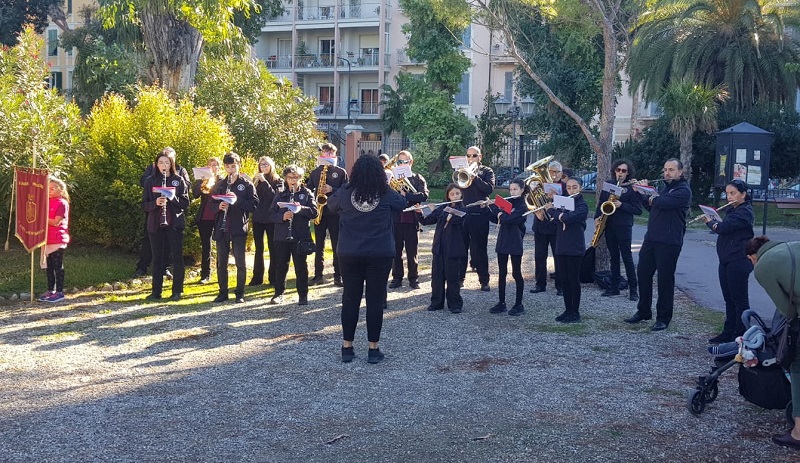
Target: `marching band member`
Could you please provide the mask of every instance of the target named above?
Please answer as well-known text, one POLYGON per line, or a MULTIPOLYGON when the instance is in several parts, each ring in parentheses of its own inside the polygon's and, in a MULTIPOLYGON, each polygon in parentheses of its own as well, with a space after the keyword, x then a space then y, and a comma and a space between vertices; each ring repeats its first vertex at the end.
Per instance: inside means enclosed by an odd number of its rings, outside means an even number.
POLYGON ((70 240, 68 229, 69 219, 69 196, 66 184, 58 178, 51 176, 49 180, 48 191, 49 201, 48 216, 47 245, 41 250, 46 256, 46 263, 47 291, 38 300, 44 302, 59 302, 65 299, 64 290, 64 271, 63 260, 64 252, 70 240))
POLYGON ((285 290, 290 257, 294 265, 296 277, 296 288, 299 298, 298 305, 308 305, 308 268, 302 242, 311 244, 311 236, 309 222, 318 216, 317 206, 313 193, 300 183, 305 171, 296 165, 289 165, 284 168, 283 175, 286 187, 275 195, 268 212, 269 219, 275 224, 273 243, 274 254, 269 255, 275 263, 275 278, 273 282, 275 289, 271 304, 282 304, 285 290), (281 207, 280 203, 299 203, 299 209, 294 212, 286 207, 281 207))
MULTIPOLYGON (((443 205, 433 210, 428 216, 419 218, 421 223, 427 225, 436 224, 432 248, 433 257, 431 275, 431 303, 426 310, 432 311, 443 310, 445 301, 451 313, 461 313, 463 309, 463 300, 460 293, 461 283, 460 275, 463 262, 467 255, 467 251, 463 238, 463 225, 465 217, 443 211, 447 207, 466 212, 462 202, 462 193, 456 184, 452 183, 447 186, 445 193, 447 200, 451 201, 449 205, 443 205)), ((423 213, 420 209, 417 213, 423 213)))
POLYGON ((522 179, 513 179, 509 185, 509 193, 511 197, 506 200, 511 203, 512 208, 510 213, 505 212, 495 204, 491 206, 492 216, 492 221, 498 224, 499 228, 497 236, 495 250, 497 254, 499 271, 498 276, 498 283, 499 303, 490 309, 490 313, 498 314, 506 311, 506 282, 509 256, 512 267, 512 275, 516 283, 515 304, 507 313, 512 316, 518 316, 525 312, 522 300, 524 289, 524 280, 521 269, 526 218, 525 214, 528 210, 525 203, 525 197, 529 190, 522 179))
MULTIPOLYGON (((607 216, 604 232, 610 256, 611 281, 609 289, 603 292, 600 296, 612 296, 619 295, 620 273, 620 257, 624 264, 629 287, 629 300, 634 301, 638 300, 638 286, 636 276, 636 270, 633 260, 631 248, 632 240, 632 229, 634 222, 634 216, 642 214, 641 197, 633 188, 627 187, 623 193, 613 202, 616 208, 613 214, 607 216)), ((628 182, 634 177, 633 166, 625 160, 616 160, 611 166, 611 176, 618 185, 628 182)), ((606 191, 602 191, 598 201, 594 217, 596 227, 602 214, 601 209, 602 204, 609 200, 610 194, 606 191)))
MULTIPOLYGON (((472 266, 477 270, 481 291, 490 291, 489 282, 488 255, 489 211, 486 205, 469 207, 464 226, 464 237, 465 245, 469 251, 472 266)), ((495 185, 495 176, 493 170, 487 166, 481 165, 482 155, 480 149, 476 146, 472 146, 467 149, 467 157, 468 163, 477 165, 477 172, 470 185, 462 190, 463 201, 465 205, 482 200, 487 200, 495 185)), ((464 259, 462 267, 461 280, 465 278, 468 259, 464 259)))
POLYGON ((253 180, 259 200, 259 204, 252 217, 253 225, 253 235, 255 247, 253 274, 248 286, 258 286, 263 284, 265 267, 264 262, 264 237, 266 234, 267 246, 269 257, 269 265, 267 273, 267 281, 269 285, 274 285, 275 275, 273 240, 275 223, 270 220, 269 211, 277 192, 283 191, 283 181, 275 170, 275 163, 269 156, 262 156, 258 161, 259 172, 254 176, 253 180))
POLYGON ((236 303, 243 303, 246 275, 245 246, 249 221, 249 214, 255 211, 259 203, 259 199, 255 191, 254 185, 244 176, 240 174, 241 160, 238 154, 229 151, 222 159, 227 176, 224 181, 220 182, 215 189, 215 195, 233 194, 236 199, 232 204, 218 199, 214 201, 218 210, 213 237, 217 244, 217 271, 219 290, 218 296, 213 301, 217 303, 227 301, 229 297, 228 284, 228 265, 229 255, 232 247, 237 271, 237 283, 235 291, 236 303))
POLYGON ((581 295, 580 276, 581 263, 586 250, 584 233, 588 214, 588 206, 581 194, 582 186, 580 178, 572 177, 567 180, 566 187, 566 193, 574 198, 574 211, 555 209, 553 203, 549 203, 546 211, 556 225, 557 236, 555 254, 557 278, 560 282, 565 306, 565 311, 555 319, 563 323, 575 323, 581 320, 579 311, 581 295))
MULTIPOLYGON (((419 289, 418 276, 418 247, 420 227, 416 212, 402 212, 393 214, 395 243, 395 256, 392 271, 392 279, 388 288, 397 288, 401 286, 404 272, 402 254, 404 246, 408 263, 408 278, 409 286, 414 289, 419 289)), ((407 205, 411 206, 428 200, 429 191, 424 177, 414 172, 413 175, 406 178, 417 192, 401 190, 400 194, 406 198, 407 205)), ((413 167, 413 157, 410 152, 403 150, 398 153, 397 164, 413 167)))
POLYGON ((368 363, 379 363, 384 357, 378 346, 382 327, 384 306, 386 299, 388 278, 395 252, 392 218, 393 211, 402 211, 408 201, 388 186, 382 165, 376 156, 361 156, 355 162, 350 183, 330 197, 327 209, 340 217, 342 233, 338 242, 337 251, 341 264, 344 287, 342 297, 342 327, 343 333, 342 362, 352 362, 354 355, 353 343, 359 316, 359 308, 366 285, 366 319, 369 345, 368 363))
MULTIPOLYGON (((657 196, 650 196, 642 203, 649 212, 647 231, 639 253, 637 276, 640 292, 640 298, 636 313, 624 321, 631 324, 652 319, 652 296, 653 278, 657 271, 658 294, 656 323, 650 328, 653 332, 667 329, 673 314, 675 271, 683 243, 686 226, 686 216, 690 206, 692 194, 687 180, 683 178, 683 165, 679 159, 671 158, 665 162, 663 169, 665 184, 657 196)), ((646 186, 648 182, 643 180, 641 184, 646 186)))
POLYGON ((210 178, 197 180, 194 184, 192 189, 193 197, 200 197, 200 205, 196 220, 201 242, 201 275, 200 284, 206 284, 210 281, 211 263, 211 252, 212 236, 217 210, 211 198, 211 192, 217 183, 222 179, 219 173, 219 169, 221 162, 218 157, 212 157, 207 160, 207 167, 210 168, 213 176, 210 178))
MULTIPOLYGON (((549 248, 552 253, 554 258, 556 295, 562 296, 562 287, 557 268, 557 259, 555 258, 557 245, 557 224, 551 221, 543 214, 535 214, 532 227, 534 234, 534 260, 535 287, 530 290, 531 293, 537 293, 546 291, 547 280, 548 276, 547 261, 549 248)), ((563 195, 566 191, 566 184, 564 180, 562 171, 563 169, 562 165, 557 161, 553 161, 548 164, 548 172, 553 182, 561 185, 563 195)), ((548 194, 552 199, 553 193, 548 192, 548 194)))
MULTIPOLYGON (((322 216, 314 228, 316 246, 315 263, 315 271, 311 284, 320 284, 324 282, 324 253, 326 235, 329 231, 333 255, 334 277, 334 285, 342 287, 342 281, 337 249, 337 245, 339 237, 339 217, 326 205, 322 210, 322 216)), ((311 172, 307 184, 317 197, 321 195, 328 197, 334 193, 348 182, 347 172, 342 168, 334 165, 320 165, 311 172), (325 181, 321 182, 322 172, 325 172, 325 181)), ((321 158, 336 158, 337 148, 333 143, 326 143, 321 146, 321 158)))
POLYGON ((158 155, 154 164, 155 172, 144 182, 143 209, 148 214, 147 227, 153 259, 152 293, 145 298, 151 300, 161 299, 165 269, 165 260, 170 252, 174 254, 173 265, 174 271, 171 300, 176 301, 182 298, 184 279, 184 267, 182 251, 183 245, 183 232, 185 228, 185 212, 189 206, 189 198, 188 183, 177 173, 174 159, 163 152, 158 155), (171 199, 165 194, 153 191, 154 187, 166 187, 175 189, 171 199))

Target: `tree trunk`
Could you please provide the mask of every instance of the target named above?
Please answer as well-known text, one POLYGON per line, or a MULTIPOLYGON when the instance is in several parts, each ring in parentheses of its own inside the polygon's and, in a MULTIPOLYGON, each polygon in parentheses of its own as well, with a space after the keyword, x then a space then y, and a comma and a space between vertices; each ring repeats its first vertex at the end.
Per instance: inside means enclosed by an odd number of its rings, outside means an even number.
POLYGON ((199 31, 184 21, 177 19, 172 13, 163 11, 151 11, 146 9, 141 12, 142 32, 145 45, 147 77, 154 83, 166 89, 172 94, 176 94, 187 91, 194 83, 199 58, 203 42, 203 38, 199 31))
POLYGON ((680 159, 683 164, 683 176, 691 183, 692 170, 691 165, 693 155, 692 148, 693 131, 686 130, 679 135, 680 153, 680 159))
POLYGON ((630 122, 630 139, 635 140, 640 140, 642 136, 642 130, 640 116, 640 87, 638 86, 633 90, 632 97, 632 106, 630 122))

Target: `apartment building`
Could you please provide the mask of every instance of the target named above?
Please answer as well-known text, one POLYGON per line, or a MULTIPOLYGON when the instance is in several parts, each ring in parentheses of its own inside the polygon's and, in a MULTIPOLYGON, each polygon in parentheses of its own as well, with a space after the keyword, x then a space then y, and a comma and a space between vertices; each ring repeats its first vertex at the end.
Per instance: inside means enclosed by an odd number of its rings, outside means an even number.
MULTIPOLYGON (((47 27, 43 32, 42 37, 44 41, 44 49, 42 54, 50 67, 49 86, 64 91, 67 95, 73 89, 73 76, 75 64, 76 49, 64 49, 58 44, 62 31, 51 19, 47 27)), ((85 6, 97 3, 93 0, 64 0, 63 10, 65 14, 66 23, 70 29, 82 26, 82 20, 77 13, 85 6)))

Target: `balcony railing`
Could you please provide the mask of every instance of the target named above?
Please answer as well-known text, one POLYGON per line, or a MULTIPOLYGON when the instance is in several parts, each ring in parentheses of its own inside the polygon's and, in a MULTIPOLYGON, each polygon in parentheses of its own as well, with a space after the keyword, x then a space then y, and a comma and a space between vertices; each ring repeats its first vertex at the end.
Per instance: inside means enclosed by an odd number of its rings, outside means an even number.
MULTIPOLYGON (((269 18, 267 22, 292 22, 293 17, 298 21, 328 21, 337 19, 336 6, 303 6, 298 8, 287 7, 284 13, 274 18, 269 18)), ((338 19, 343 20, 376 20, 382 17, 386 19, 391 19, 391 4, 387 4, 386 8, 382 15, 380 3, 349 3, 345 4, 341 4, 338 9, 338 19)))
POLYGON ((380 108, 379 102, 361 102, 359 106, 360 106, 361 114, 364 115, 377 115, 379 112, 379 106, 380 108))
MULTIPOLYGON (((348 118, 352 116, 348 102, 332 101, 320 101, 319 106, 316 110, 317 117, 328 118, 334 117, 341 118, 348 118)), ((378 102, 363 102, 357 105, 360 111, 359 116, 375 116, 379 114, 380 106, 378 102)))
POLYGON ((413 65, 422 64, 418 60, 410 58, 407 53, 407 49, 397 49, 397 57, 396 64, 401 65, 413 65))

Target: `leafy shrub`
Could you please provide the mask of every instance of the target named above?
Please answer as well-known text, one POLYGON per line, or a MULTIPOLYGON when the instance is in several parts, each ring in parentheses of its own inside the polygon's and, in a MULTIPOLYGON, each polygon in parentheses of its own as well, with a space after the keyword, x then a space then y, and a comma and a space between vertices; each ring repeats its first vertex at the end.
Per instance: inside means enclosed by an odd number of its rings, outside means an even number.
MULTIPOLYGON (((109 94, 94 107, 87 122, 90 150, 75 166, 75 187, 73 191, 74 232, 80 239, 103 245, 113 245, 132 250, 138 250, 144 230, 144 214, 141 207, 142 191, 139 180, 145 169, 166 145, 176 149, 178 163, 191 172, 192 167, 205 165, 208 157, 221 156, 232 147, 232 139, 223 121, 211 115, 206 109, 197 107, 186 98, 177 101, 171 98, 165 90, 157 87, 143 87, 138 90, 135 101, 131 104, 121 95, 109 94)), ((184 251, 187 255, 200 256, 199 238, 190 225, 194 220, 194 215, 188 215, 184 251)))

